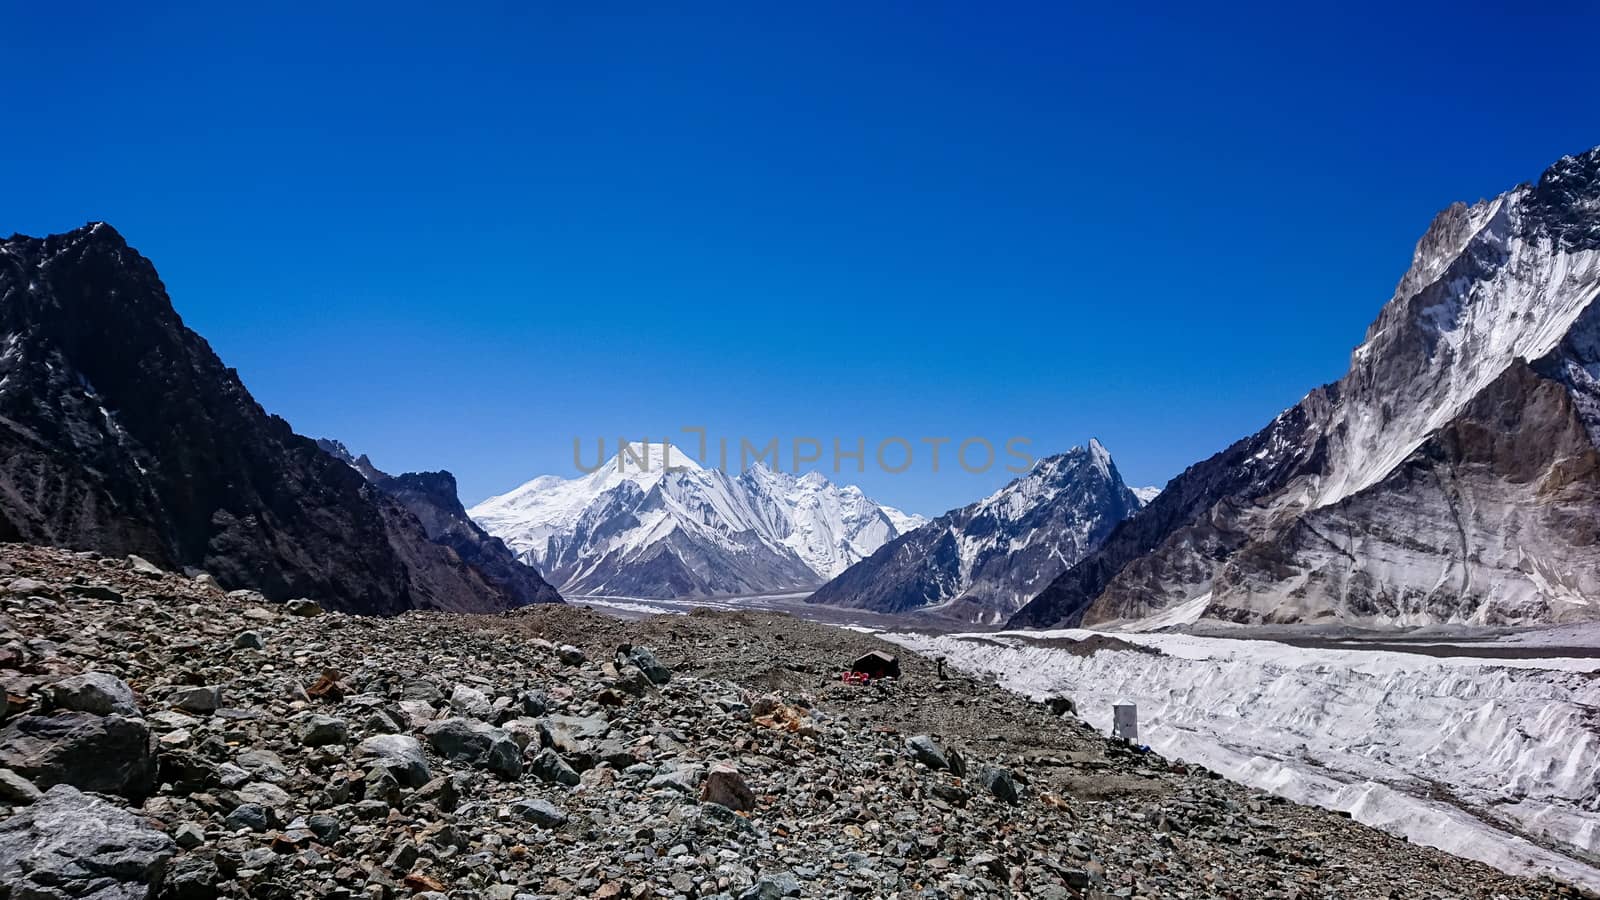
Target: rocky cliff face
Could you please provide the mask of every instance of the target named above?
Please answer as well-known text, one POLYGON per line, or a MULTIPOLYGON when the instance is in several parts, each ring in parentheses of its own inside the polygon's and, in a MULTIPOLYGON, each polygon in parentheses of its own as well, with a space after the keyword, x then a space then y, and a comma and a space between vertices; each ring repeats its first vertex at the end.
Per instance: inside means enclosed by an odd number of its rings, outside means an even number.
POLYGON ((471 519, 460 501, 454 476, 448 471, 409 473, 391 476, 376 468, 365 454, 356 457, 338 441, 317 440, 319 447, 349 465, 386 494, 396 500, 419 521, 429 539, 448 548, 517 604, 561 602, 561 597, 533 567, 525 564, 499 539, 488 534, 471 519))
POLYGON ((98 224, 43 239, 15 236, 0 243, 0 538, 143 556, 170 568, 204 569, 225 585, 253 588, 276 600, 306 595, 341 609, 386 614, 416 607, 492 611, 515 603, 448 548, 432 542, 409 511, 256 404, 239 379, 177 315, 153 266, 108 225, 98 224))
POLYGON ((1350 372, 1338 383, 1319 389, 1258 434, 1183 473, 1148 509, 1113 535, 1099 553, 1063 575, 1013 620, 1032 626, 1135 618, 1205 596, 1208 616, 1247 622, 1341 621, 1385 625, 1443 622, 1532 623, 1600 616, 1600 596, 1594 581, 1594 482, 1600 337, 1594 303, 1600 292, 1600 150, 1558 161, 1536 182, 1471 206, 1456 204, 1439 215, 1417 246, 1412 266, 1352 357, 1350 372))
POLYGON ((887 613, 926 612, 970 622, 1002 622, 1064 570, 1099 547, 1114 528, 1143 505, 1121 479, 1105 448, 1093 440, 1089 446, 1038 461, 1030 472, 984 500, 947 513, 889 543, 816 591, 807 601, 887 613))

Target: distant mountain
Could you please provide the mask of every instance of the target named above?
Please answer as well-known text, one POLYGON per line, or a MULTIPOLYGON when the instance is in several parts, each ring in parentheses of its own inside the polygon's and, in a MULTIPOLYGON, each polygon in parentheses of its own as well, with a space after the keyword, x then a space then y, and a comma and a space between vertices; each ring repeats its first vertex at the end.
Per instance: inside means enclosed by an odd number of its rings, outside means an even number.
POLYGON ((532 567, 524 563, 499 539, 491 536, 471 520, 459 499, 455 477, 448 471, 413 473, 391 476, 377 469, 365 454, 356 457, 339 441, 318 439, 318 446, 352 467, 370 482, 399 502, 418 519, 429 539, 452 549, 462 561, 475 569, 518 605, 561 602, 561 597, 532 567))
POLYGON ((431 542, 414 514, 257 405, 239 379, 177 315, 154 268, 109 225, 97 223, 60 236, 0 240, 0 539, 144 556, 171 569, 204 569, 230 588, 253 588, 276 600, 308 596, 337 609, 390 614, 408 609, 498 610, 517 603, 446 547, 431 542))
POLYGON ((1339 382, 1315 390, 1259 432, 1183 473, 1090 557, 1059 577, 1011 621, 1021 627, 1137 619, 1188 601, 1206 617, 1237 622, 1339 622, 1375 625, 1447 623, 1530 624, 1600 617, 1600 265, 1600 153, 1599 149, 1557 162, 1536 182, 1470 206, 1457 203, 1439 214, 1417 246, 1412 263, 1339 382))
POLYGON ((807 602, 893 613, 924 612, 971 622, 998 622, 1013 614, 1061 572, 1098 547, 1114 528, 1142 506, 1140 499, 1122 481, 1107 451, 1097 440, 1087 446, 1037 461, 1030 471, 982 501, 949 512, 883 546, 869 558, 857 563, 815 592, 807 602))
POLYGON ((872 502, 855 486, 835 486, 817 472, 798 477, 756 465, 736 475, 701 466, 674 447, 669 473, 659 444, 613 458, 595 472, 571 480, 546 475, 473 507, 468 514, 569 594, 651 597, 689 597, 809 590, 900 534, 900 528, 920 523, 921 519, 872 502))

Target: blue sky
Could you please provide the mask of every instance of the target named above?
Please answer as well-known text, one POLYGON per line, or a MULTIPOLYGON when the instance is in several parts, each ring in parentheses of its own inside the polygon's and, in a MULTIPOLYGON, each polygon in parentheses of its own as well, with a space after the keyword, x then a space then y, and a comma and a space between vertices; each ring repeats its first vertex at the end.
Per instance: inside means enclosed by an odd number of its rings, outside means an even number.
MULTIPOLYGON (((1594 9, 1491 11, 1489 3, 1121 12, 1056 3, 690 4, 686 10, 585 4, 388 4, 308 6, 292 17, 209 5, 64 14, 44 3, 12 8, 0 36, 7 77, 0 232, 47 233, 107 219, 157 264, 179 311, 236 368, 261 403, 312 436, 337 436, 391 470, 449 467, 470 503, 541 473, 572 473, 572 438, 661 437, 693 424, 733 438, 1027 438, 1041 455, 1100 437, 1131 483, 1157 483, 1260 426, 1315 385, 1338 377, 1435 210, 1528 181, 1557 157, 1598 144, 1594 9)), ((842 472, 882 501, 930 514, 980 497, 1010 476, 929 470, 924 457, 903 474, 842 472)))

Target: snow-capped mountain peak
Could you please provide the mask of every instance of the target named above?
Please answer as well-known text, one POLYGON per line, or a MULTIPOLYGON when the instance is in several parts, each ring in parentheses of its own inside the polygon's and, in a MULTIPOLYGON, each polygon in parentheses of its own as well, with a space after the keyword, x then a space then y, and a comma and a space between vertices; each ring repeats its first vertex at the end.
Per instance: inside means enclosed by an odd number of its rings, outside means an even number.
POLYGON ((469 510, 473 518, 571 593, 661 597, 777 592, 812 588, 923 520, 875 504, 855 486, 836 486, 818 471, 798 476, 757 464, 735 475, 700 465, 682 450, 655 444, 628 446, 596 470, 573 480, 544 475, 469 510))
POLYGON ((1096 440, 1086 446, 1035 461, 1030 471, 974 504, 949 512, 897 538, 817 591, 808 602, 857 607, 892 613, 928 610, 961 620, 994 622, 1012 614, 1055 576, 1095 548, 1116 525, 1142 507, 1138 498, 1123 484, 1105 447, 1096 440))

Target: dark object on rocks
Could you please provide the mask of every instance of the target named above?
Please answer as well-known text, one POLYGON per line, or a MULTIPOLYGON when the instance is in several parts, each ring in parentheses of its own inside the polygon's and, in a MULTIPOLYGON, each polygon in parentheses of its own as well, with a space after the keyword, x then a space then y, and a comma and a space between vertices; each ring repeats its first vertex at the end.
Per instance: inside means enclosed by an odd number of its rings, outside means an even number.
POLYGON ((907 740, 907 746, 915 759, 934 770, 947 770, 958 777, 965 774, 965 764, 959 753, 953 749, 945 748, 930 735, 918 735, 907 740))
POLYGON ((1008 803, 1016 803, 1020 797, 1014 778, 1008 770, 994 767, 986 767, 980 772, 979 779, 985 788, 996 798, 1008 803))
POLYGON ((87 712, 99 715, 118 715, 139 718, 140 712, 133 691, 126 683, 108 674, 97 672, 90 672, 60 680, 50 686, 48 692, 51 702, 59 709, 87 712))
POLYGON ((286 610, 292 615, 304 617, 315 617, 323 614, 323 609, 316 601, 306 598, 290 599, 285 605, 286 610))
POLYGON ((154 746, 149 729, 142 720, 120 716, 102 716, 80 712, 63 712, 48 716, 28 715, 10 721, 0 733, 0 765, 14 770, 43 789, 63 783, 87 791, 122 795, 134 799, 142 799, 154 788, 157 766, 154 746))
POLYGON ((577 786, 581 780, 577 772, 565 762, 555 750, 547 747, 538 754, 529 765, 530 772, 543 781, 571 786, 577 786))
POLYGON ((869 679, 886 678, 901 678, 901 668, 898 658, 891 654, 877 650, 873 650, 856 659, 851 665, 850 671, 866 675, 869 679))
POLYGON ((152 896, 177 848, 167 836, 127 810, 66 785, 56 785, 31 806, 0 823, 0 889, 5 896, 35 900, 75 900, 82 898, 117 900, 152 896))
POLYGON ((578 666, 583 664, 587 659, 586 655, 580 648, 570 645, 561 645, 557 651, 558 657, 562 663, 571 666, 578 666))
POLYGON ((655 685, 667 684, 671 678, 671 670, 662 665, 652 651, 644 647, 625 644, 619 647, 616 655, 619 662, 625 662, 638 668, 655 685))
POLYGON ((1076 715, 1076 708, 1075 703, 1071 698, 1060 696, 1048 698, 1044 701, 1046 705, 1054 715, 1059 716, 1070 715, 1076 715))
POLYGON ((513 813, 544 828, 559 828, 568 821, 568 815, 553 804, 542 799, 526 798, 514 802, 510 805, 513 813))
POLYGON ((519 777, 522 771, 521 749, 505 731, 480 721, 462 718, 451 718, 430 725, 424 732, 431 746, 442 755, 469 762, 509 780, 519 777))
POLYGON ((243 649, 260 650, 265 648, 264 642, 259 633, 252 631, 244 631, 237 635, 233 643, 234 649, 243 649))
POLYGON ((337 702, 343 699, 346 693, 346 688, 340 680, 341 674, 337 669, 325 669, 314 683, 306 689, 307 695, 314 699, 337 702))
POLYGON ((756 808, 756 797, 734 765, 723 763, 712 765, 701 788, 700 801, 708 803, 713 803, 738 812, 750 812, 756 808))

